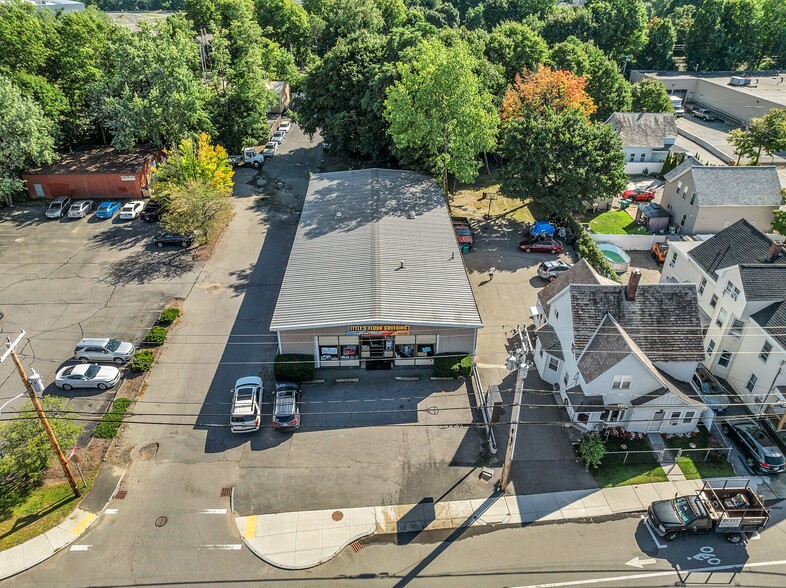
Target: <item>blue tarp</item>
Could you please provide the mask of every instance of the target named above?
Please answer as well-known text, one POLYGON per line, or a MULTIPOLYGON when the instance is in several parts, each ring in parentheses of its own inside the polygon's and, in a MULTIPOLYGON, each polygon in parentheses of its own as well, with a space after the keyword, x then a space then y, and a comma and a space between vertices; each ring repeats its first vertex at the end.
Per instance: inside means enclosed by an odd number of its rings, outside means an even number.
POLYGON ((555 232, 555 228, 549 222, 545 221, 537 221, 533 227, 530 232, 531 235, 540 236, 544 235, 547 236, 553 236, 555 232))

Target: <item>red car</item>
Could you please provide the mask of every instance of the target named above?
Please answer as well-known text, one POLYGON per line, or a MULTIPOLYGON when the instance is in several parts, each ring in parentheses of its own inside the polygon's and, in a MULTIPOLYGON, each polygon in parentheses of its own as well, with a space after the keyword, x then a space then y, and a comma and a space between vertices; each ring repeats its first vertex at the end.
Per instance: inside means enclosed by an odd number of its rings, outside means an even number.
POLYGON ((655 197, 655 193, 653 190, 649 190, 640 188, 636 188, 632 190, 627 190, 623 192, 622 197, 626 199, 631 199, 635 201, 652 201, 655 197))
POLYGON ((563 252, 563 246, 561 242, 549 239, 545 240, 535 240, 525 239, 518 244, 519 249, 527 253, 534 252, 546 252, 554 254, 563 252))

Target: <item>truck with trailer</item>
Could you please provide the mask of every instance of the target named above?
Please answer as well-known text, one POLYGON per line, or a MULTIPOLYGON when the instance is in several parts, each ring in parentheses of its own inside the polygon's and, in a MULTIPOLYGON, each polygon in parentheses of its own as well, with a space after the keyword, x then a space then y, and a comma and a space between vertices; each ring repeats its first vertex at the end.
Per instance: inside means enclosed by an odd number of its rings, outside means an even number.
POLYGON ((729 542, 738 543, 746 536, 764 529, 770 518, 770 511, 764 504, 762 497, 757 494, 747 481, 742 485, 740 480, 721 482, 705 482, 703 488, 697 491, 696 495, 677 496, 673 499, 653 502, 648 509, 647 523, 657 535, 671 541, 683 535, 717 533, 724 534, 729 542))

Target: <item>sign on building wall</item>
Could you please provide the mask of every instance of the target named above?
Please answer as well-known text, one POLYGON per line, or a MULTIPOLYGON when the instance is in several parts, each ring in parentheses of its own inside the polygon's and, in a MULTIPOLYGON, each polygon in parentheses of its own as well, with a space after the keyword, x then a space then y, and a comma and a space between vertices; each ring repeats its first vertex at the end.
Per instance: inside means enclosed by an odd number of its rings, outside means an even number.
POLYGON ((130 176, 121 176, 121 181, 135 181, 136 179, 136 177, 132 175, 130 176))
POLYGON ((352 325, 347 327, 346 333, 349 335, 376 335, 380 336, 401 335, 407 335, 410 331, 410 327, 407 325, 352 325))

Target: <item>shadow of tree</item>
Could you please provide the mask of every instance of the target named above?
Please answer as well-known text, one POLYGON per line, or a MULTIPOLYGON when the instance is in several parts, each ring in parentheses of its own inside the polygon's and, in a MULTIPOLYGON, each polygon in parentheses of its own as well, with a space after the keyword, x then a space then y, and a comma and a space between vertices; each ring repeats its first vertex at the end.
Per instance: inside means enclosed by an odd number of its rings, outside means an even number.
POLYGON ((157 280, 178 278, 195 268, 196 262, 192 254, 187 250, 178 249, 173 251, 158 251, 151 246, 146 250, 136 252, 112 264, 98 276, 98 280, 114 284, 144 284, 157 280))
POLYGON ((96 222, 107 223, 105 228, 91 236, 91 241, 97 245, 120 249, 125 249, 151 242, 152 238, 157 234, 161 232, 161 227, 156 223, 149 223, 138 221, 122 221, 118 219, 92 221, 94 220, 88 218, 88 222, 96 222))

